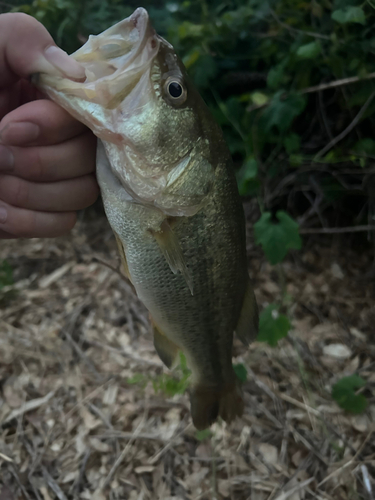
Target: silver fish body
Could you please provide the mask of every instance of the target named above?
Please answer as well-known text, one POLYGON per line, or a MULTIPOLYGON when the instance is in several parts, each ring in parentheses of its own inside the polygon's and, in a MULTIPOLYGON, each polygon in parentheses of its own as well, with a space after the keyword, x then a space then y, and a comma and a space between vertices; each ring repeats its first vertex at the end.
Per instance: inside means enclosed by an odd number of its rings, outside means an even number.
POLYGON ((73 56, 87 68, 87 82, 71 82, 42 75, 38 84, 55 100, 91 128, 98 137, 97 175, 107 216, 119 244, 125 271, 140 298, 150 312, 154 326, 154 343, 159 356, 168 367, 172 366, 179 351, 183 351, 192 372, 191 408, 194 425, 200 429, 208 427, 219 415, 228 422, 243 412, 243 403, 232 365, 232 348, 234 331, 246 345, 256 334, 258 321, 257 308, 247 271, 244 215, 238 192, 231 158, 220 131, 203 101, 188 78, 172 47, 154 33, 145 10, 139 8, 131 17, 92 39, 73 56), (125 63, 119 61, 124 55, 125 63))

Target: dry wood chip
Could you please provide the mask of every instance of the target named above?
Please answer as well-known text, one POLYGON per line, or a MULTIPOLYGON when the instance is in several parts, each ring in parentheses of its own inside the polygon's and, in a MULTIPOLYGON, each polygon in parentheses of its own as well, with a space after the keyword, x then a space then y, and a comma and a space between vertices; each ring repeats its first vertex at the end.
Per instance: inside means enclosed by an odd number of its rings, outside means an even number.
POLYGON ((50 274, 46 276, 39 280, 38 285, 39 283, 39 288, 45 289, 48 288, 54 283, 63 277, 71 268, 74 265, 75 261, 70 261, 65 264, 54 271, 50 274))
POLYGON ((323 352, 325 355, 333 357, 339 359, 345 359, 349 358, 352 354, 352 353, 351 349, 347 346, 343 344, 333 343, 335 344, 330 344, 323 347, 323 352))
POLYGON ((47 403, 54 395, 55 391, 51 391, 45 396, 41 398, 37 398, 26 402, 21 407, 14 410, 8 415, 4 421, 0 423, 4 424, 11 421, 11 420, 20 416, 30 411, 34 410, 47 403))

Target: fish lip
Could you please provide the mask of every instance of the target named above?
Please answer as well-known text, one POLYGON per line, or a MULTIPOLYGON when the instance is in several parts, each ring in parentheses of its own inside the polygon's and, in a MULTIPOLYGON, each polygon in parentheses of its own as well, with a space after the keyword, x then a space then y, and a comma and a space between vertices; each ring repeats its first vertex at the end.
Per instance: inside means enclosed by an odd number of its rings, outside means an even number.
MULTIPOLYGON (((138 79, 136 75, 140 75, 148 70, 159 51, 160 42, 158 36, 151 24, 147 11, 140 6, 128 17, 98 35, 91 35, 86 43, 70 56, 85 68, 86 77, 85 81, 75 81, 62 77, 52 77, 47 74, 39 75, 34 81, 45 92, 62 92, 69 96, 76 96, 83 100, 106 107, 108 103, 117 91, 118 87, 126 86, 124 82, 128 78, 138 79), (117 44, 119 52, 112 54, 106 52, 106 47, 116 46, 117 44), (95 57, 97 50, 99 55, 95 57)), ((123 100, 127 97, 125 93, 123 100)))
MULTIPOLYGON (((131 47, 129 53, 129 59, 125 53, 120 59, 124 57, 124 61, 118 65, 112 63, 115 70, 112 76, 96 79, 100 80, 113 77, 120 72, 125 73, 136 61, 138 57, 142 59, 142 55, 146 48, 146 45, 150 42, 151 48, 156 49, 155 54, 151 54, 145 61, 141 61, 140 66, 144 67, 151 64, 159 49, 159 43, 157 34, 151 24, 148 12, 144 8, 140 7, 134 11, 132 15, 107 30, 96 37, 101 38, 99 47, 104 47, 108 42, 110 45, 113 36, 115 43, 118 36, 124 40, 129 42, 131 47), (138 32, 138 39, 134 39, 130 30, 127 34, 126 31, 129 26, 133 26, 138 32), (106 36, 109 39, 107 43, 106 36)), ((71 55, 79 62, 84 51, 86 44, 71 55)), ((96 51, 94 44, 90 51, 96 51)))
POLYGON ((138 27, 138 21, 140 20, 147 24, 149 20, 149 16, 147 10, 142 7, 138 7, 127 19, 131 20, 133 22, 134 26, 134 27, 138 27))

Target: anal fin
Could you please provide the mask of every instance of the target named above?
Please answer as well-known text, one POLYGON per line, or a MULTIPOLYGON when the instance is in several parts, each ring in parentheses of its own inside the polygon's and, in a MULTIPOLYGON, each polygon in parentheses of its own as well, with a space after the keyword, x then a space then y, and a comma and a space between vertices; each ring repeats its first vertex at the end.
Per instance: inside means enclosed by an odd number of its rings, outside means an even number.
POLYGON ((160 358, 163 363, 170 369, 172 368, 175 363, 177 359, 178 353, 180 349, 177 345, 166 337, 153 322, 154 340, 154 344, 156 351, 160 358))
POLYGON ((245 346, 247 346, 256 338, 258 331, 259 322, 259 318, 258 309, 255 296, 249 278, 248 279, 246 290, 244 297, 240 315, 235 331, 238 337, 245 346))
POLYGON ((180 244, 167 219, 165 219, 160 226, 160 231, 151 231, 156 240, 164 256, 167 261, 172 272, 175 274, 179 271, 181 272, 192 295, 193 295, 193 285, 192 278, 187 267, 180 244))

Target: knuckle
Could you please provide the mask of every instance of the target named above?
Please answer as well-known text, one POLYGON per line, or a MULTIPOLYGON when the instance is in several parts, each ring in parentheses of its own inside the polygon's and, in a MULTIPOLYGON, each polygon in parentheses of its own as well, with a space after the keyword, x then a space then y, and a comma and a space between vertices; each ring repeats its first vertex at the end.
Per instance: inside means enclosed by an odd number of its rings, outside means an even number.
POLYGON ((13 205, 21 207, 27 204, 29 193, 29 184, 25 181, 16 177, 14 177, 10 180, 9 185, 10 201, 13 205))
POLYGON ((28 183, 17 177, 8 175, 2 175, 0 178, 0 195, 3 200, 15 206, 23 206, 28 197, 28 183))
POLYGON ((66 234, 70 232, 73 228, 75 225, 77 220, 77 216, 76 212, 73 212, 65 215, 69 216, 67 218, 67 220, 65 225, 62 229, 60 234, 61 236, 66 234))
POLYGON ((30 178, 34 180, 42 180, 44 176, 44 160, 40 148, 29 148, 30 150, 28 153, 29 157, 28 160, 28 164, 30 168, 29 173, 30 178))
POLYGON ((14 233, 17 237, 26 238, 35 237, 36 229, 36 213, 32 211, 27 211, 23 210, 21 211, 14 209, 11 226, 9 230, 13 235, 14 233))
POLYGON ((92 175, 86 175, 80 179, 80 185, 77 185, 77 208, 80 209, 86 208, 94 203, 98 197, 99 193, 99 187, 94 176, 92 175))

